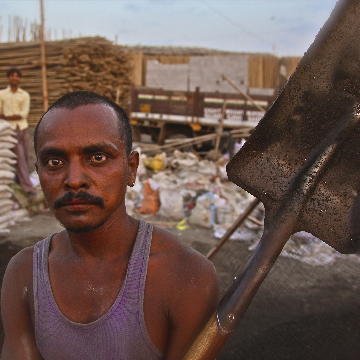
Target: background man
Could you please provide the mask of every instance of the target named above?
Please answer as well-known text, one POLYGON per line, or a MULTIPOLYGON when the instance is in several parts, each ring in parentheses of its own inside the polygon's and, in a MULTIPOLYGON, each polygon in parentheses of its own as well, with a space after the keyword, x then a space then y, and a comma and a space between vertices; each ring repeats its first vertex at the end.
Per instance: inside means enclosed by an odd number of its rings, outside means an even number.
POLYGON ((94 93, 76 92, 61 97, 44 115, 35 130, 34 141, 37 158, 36 167, 48 206, 66 229, 20 252, 10 261, 3 281, 1 306, 5 335, 2 360, 15 359, 77 359, 129 359, 133 360, 170 359, 182 359, 187 350, 216 308, 219 298, 218 281, 213 265, 201 255, 169 233, 126 215, 125 200, 126 187, 134 185, 140 155, 132 150, 131 128, 128 117, 118 105, 94 93))
POLYGON ((35 193, 29 177, 29 170, 28 166, 29 162, 29 138, 27 117, 30 109, 30 97, 29 93, 20 88, 19 84, 21 80, 21 73, 18 68, 12 67, 7 72, 7 77, 10 85, 5 89, 0 91, 0 118, 8 121, 16 131, 16 135, 18 142, 12 151, 18 156, 17 161, 16 170, 17 180, 23 189, 30 197, 35 197, 35 193))

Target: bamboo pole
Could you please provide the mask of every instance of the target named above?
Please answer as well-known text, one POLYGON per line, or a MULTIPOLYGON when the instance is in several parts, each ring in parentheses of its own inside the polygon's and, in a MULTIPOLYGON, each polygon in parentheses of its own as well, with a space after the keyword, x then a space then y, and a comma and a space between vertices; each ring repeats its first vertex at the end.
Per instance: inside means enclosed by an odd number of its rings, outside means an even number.
POLYGON ((120 86, 117 86, 116 91, 116 95, 115 102, 118 106, 119 105, 119 101, 121 92, 120 90, 120 86))
POLYGON ((223 75, 222 74, 222 78, 225 80, 232 86, 240 93, 249 101, 260 111, 263 113, 267 112, 260 106, 255 103, 254 99, 253 99, 247 94, 232 82, 227 76, 223 75))
POLYGON ((44 9, 43 0, 40 0, 41 20, 40 33, 41 55, 42 80, 43 100, 43 109, 45 113, 48 108, 48 89, 47 84, 46 63, 45 43, 44 34, 44 9))
POLYGON ((220 249, 228 240, 238 227, 240 227, 250 215, 256 207, 260 202, 260 200, 256 198, 248 205, 248 206, 245 210, 223 236, 206 255, 206 259, 211 259, 220 249))
POLYGON ((220 140, 222 135, 223 129, 223 125, 226 113, 227 100, 225 97, 222 109, 221 117, 220 122, 218 129, 218 133, 216 139, 215 151, 215 155, 217 158, 219 148, 220 140))
POLYGON ((2 18, 0 15, 0 44, 2 40, 2 36, 3 26, 1 23, 2 18))

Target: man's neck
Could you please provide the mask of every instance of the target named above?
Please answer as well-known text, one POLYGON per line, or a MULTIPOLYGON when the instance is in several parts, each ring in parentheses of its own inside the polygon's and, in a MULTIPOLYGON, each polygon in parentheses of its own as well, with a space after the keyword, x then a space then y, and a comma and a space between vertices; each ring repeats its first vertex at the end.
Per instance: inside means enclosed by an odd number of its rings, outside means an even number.
POLYGON ((90 232, 85 232, 75 233, 68 231, 66 231, 69 240, 70 240, 71 247, 79 256, 104 257, 111 257, 117 254, 121 254, 126 257, 130 255, 137 231, 138 222, 127 215, 123 219, 115 224, 110 221, 99 228, 90 232))
POLYGON ((13 93, 14 93, 18 90, 18 86, 16 85, 10 85, 10 88, 13 93))

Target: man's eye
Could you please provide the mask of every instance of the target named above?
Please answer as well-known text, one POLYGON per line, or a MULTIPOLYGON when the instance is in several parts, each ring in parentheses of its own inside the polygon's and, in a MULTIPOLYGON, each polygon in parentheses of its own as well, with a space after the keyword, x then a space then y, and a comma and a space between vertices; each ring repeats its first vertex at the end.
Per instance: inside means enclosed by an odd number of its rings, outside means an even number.
POLYGON ((62 161, 58 159, 53 158, 55 159, 50 159, 48 160, 46 165, 51 167, 53 166, 57 166, 62 165, 62 161))
POLYGON ((102 154, 96 154, 91 157, 90 161, 95 162, 103 162, 107 160, 107 159, 106 155, 102 154))

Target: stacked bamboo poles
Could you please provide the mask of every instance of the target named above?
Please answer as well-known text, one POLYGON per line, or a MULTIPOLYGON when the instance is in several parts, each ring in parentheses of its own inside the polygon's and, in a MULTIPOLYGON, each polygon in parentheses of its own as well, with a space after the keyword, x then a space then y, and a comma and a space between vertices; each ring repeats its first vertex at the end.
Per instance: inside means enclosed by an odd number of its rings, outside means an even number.
MULTIPOLYGON (((116 97, 116 89, 120 88, 119 104, 126 110, 128 110, 132 72, 132 59, 127 52, 121 51, 107 40, 100 37, 81 38, 58 41, 52 41, 46 42, 46 53, 48 92, 49 106, 61 96, 71 91, 82 90, 92 91, 108 97, 115 101, 116 97)), ((6 72, 9 67, 16 66, 20 68, 23 74, 21 87, 31 94, 31 108, 28 120, 31 125, 35 125, 44 112, 43 103, 41 69, 41 55, 39 42, 31 42, 29 43, 12 43, 0 44, 0 89, 7 86, 6 72)))
MULTIPOLYGON (((176 149, 182 149, 191 146, 214 140, 218 137, 216 133, 212 133, 210 134, 202 135, 197 137, 177 140, 169 140, 169 143, 164 145, 148 144, 143 144, 137 143, 134 145, 140 145, 142 153, 150 154, 154 154, 162 152, 168 152, 166 153, 172 152, 176 149)), ((246 127, 230 131, 230 135, 234 138, 246 138, 250 136, 250 132, 254 129, 251 127, 247 128, 246 127)))

